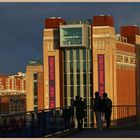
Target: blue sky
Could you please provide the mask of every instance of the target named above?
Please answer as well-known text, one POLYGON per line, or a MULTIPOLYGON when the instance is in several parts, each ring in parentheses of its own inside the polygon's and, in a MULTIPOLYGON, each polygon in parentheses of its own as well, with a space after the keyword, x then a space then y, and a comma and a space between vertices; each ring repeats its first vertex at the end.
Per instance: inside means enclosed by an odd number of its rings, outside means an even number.
POLYGON ((19 71, 25 72, 26 65, 27 65, 29 60, 33 58, 38 58, 42 59, 43 37, 44 19, 52 16, 61 17, 66 20, 91 19, 96 15, 107 14, 113 16, 115 22, 116 32, 119 33, 120 26, 125 25, 136 25, 140 26, 140 3, 127 3, 129 2, 122 3, 118 3, 112 2, 114 3, 107 2, 105 3, 101 2, 97 3, 97 2, 88 3, 84 2, 70 3, 61 3, 63 2, 55 3, 46 2, 44 3, 0 3, 0 74, 13 74, 19 71))

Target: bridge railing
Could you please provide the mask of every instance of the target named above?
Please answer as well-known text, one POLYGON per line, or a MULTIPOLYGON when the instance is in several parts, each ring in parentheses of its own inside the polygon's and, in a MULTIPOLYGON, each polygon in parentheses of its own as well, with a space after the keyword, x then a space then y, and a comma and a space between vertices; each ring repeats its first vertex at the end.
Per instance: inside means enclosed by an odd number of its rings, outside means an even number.
MULTIPOLYGON (((58 108, 41 110, 36 112, 34 111, 19 113, 18 114, 2 115, 0 117, 0 137, 43 137, 47 135, 52 135, 61 132, 68 130, 67 131, 77 127, 77 122, 75 118, 75 109, 72 107, 60 107, 58 108)), ((121 105, 119 106, 113 106, 112 109, 111 121, 111 125, 116 127, 122 125, 128 125, 128 123, 132 123, 137 121, 137 114, 136 110, 137 106, 133 105, 121 105)), ((85 112, 84 127, 95 127, 96 125, 93 109, 92 107, 86 107, 85 112)), ((104 120, 103 118, 103 122, 104 124, 104 120)))

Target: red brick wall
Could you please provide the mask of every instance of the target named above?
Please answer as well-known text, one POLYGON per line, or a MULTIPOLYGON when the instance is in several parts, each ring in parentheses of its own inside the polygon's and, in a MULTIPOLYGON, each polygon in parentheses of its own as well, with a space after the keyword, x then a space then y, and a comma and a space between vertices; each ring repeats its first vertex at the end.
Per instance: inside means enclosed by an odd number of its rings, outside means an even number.
POLYGON ((136 83, 135 70, 121 69, 117 69, 117 104, 120 105, 135 105, 136 103, 136 83))
POLYGON ((135 53, 136 51, 136 50, 135 46, 126 44, 119 42, 117 42, 116 47, 116 49, 122 51, 126 52, 135 53))

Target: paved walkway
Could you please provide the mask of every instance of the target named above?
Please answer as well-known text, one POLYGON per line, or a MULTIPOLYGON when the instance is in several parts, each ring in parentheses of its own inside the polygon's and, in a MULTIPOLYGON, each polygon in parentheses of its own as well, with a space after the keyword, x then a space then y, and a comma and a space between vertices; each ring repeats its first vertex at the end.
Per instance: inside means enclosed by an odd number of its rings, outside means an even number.
POLYGON ((68 134, 68 133, 64 135, 59 136, 59 137, 68 138, 140 138, 140 130, 114 130, 116 129, 112 130, 114 129, 108 130, 103 130, 87 129, 82 129, 84 130, 79 131, 81 130, 78 131, 78 130, 74 132, 73 130, 73 132, 68 134))

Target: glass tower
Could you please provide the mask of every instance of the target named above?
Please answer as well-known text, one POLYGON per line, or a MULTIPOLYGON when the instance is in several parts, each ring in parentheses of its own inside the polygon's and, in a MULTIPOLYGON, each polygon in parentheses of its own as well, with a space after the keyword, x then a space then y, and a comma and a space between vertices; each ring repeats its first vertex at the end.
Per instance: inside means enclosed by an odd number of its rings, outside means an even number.
MULTIPOLYGON (((86 107, 87 106, 92 106, 93 93, 92 70, 92 59, 91 40, 91 28, 89 24, 83 24, 81 21, 80 24, 76 24, 66 25, 60 26, 60 45, 62 48, 63 55, 62 59, 63 71, 64 83, 63 87, 64 99, 64 106, 70 106, 72 105, 76 95, 78 95, 82 98, 85 103, 86 107)), ((89 123, 92 122, 93 116, 93 110, 88 107, 87 107, 85 121, 89 121, 89 123)), ((86 122, 84 125, 86 126, 86 122)))

